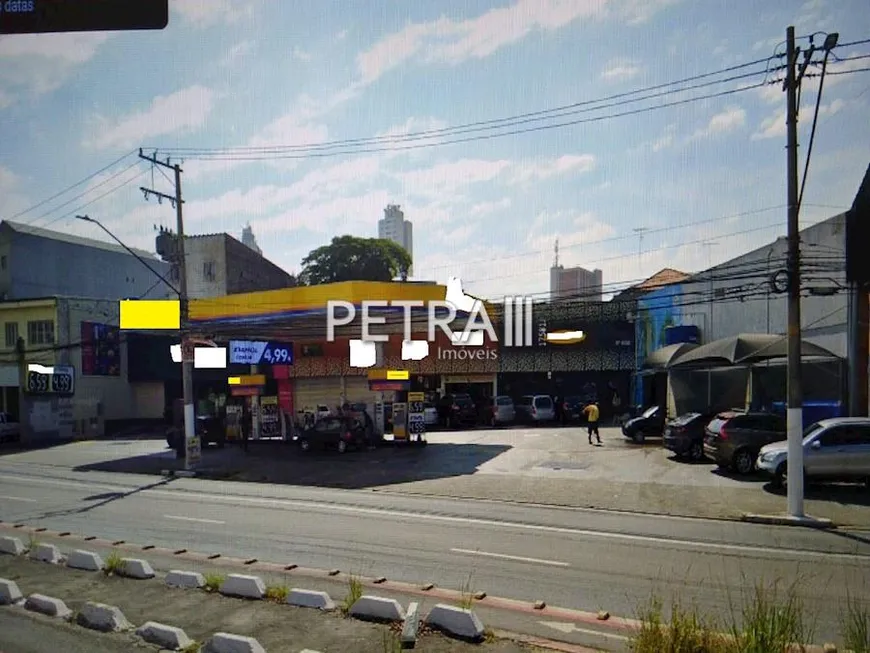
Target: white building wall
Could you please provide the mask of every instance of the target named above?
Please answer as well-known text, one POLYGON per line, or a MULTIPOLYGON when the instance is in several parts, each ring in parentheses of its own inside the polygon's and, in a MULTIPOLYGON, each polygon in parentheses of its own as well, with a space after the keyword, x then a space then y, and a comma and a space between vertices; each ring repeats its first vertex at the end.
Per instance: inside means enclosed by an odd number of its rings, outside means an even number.
MULTIPOLYGON (((781 239, 701 273, 683 283, 684 315, 692 313, 692 320, 683 320, 684 324, 695 323, 701 330, 704 343, 742 333, 766 333, 785 334, 787 329, 787 295, 773 293, 768 282, 771 275, 786 266, 787 244, 785 238, 781 239)), ((847 297, 845 275, 845 215, 841 214, 801 231, 802 288, 825 288, 840 287, 838 294, 829 297, 813 296, 803 298, 801 304, 803 337, 845 358, 847 354, 847 297)))
POLYGON ((222 296, 227 294, 227 276, 225 240, 223 234, 186 238, 185 243, 185 265, 187 272, 188 295, 192 298, 202 298, 222 296))

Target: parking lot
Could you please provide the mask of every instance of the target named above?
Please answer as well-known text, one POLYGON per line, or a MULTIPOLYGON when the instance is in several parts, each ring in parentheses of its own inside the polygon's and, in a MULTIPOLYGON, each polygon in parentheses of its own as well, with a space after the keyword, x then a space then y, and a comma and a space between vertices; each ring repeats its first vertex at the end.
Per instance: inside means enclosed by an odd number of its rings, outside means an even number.
MULTIPOLYGON (((770 486, 762 475, 737 476, 720 470, 710 461, 692 462, 678 461, 653 437, 641 446, 625 439, 617 427, 601 427, 602 446, 589 445, 586 431, 580 427, 549 427, 544 426, 429 432, 427 448, 391 444, 372 451, 351 451, 342 455, 330 450, 302 453, 289 443, 252 441, 248 454, 236 446, 204 450, 200 468, 206 478, 239 481, 481 499, 712 518, 739 518, 742 513, 784 513, 785 493, 770 486)), ((160 475, 165 470, 179 469, 180 463, 162 439, 144 437, 82 442, 40 450, 0 455, 0 463, 58 466, 85 473, 95 471, 160 475)), ((836 523, 870 528, 870 493, 862 485, 808 487, 806 509, 811 515, 833 519, 836 523)))

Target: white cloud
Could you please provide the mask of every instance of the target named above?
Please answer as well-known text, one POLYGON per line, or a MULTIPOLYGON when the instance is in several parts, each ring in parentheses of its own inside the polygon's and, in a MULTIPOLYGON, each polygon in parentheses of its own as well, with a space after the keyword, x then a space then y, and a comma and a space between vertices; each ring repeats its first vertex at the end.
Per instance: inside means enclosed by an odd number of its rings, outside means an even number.
POLYGON ((221 24, 232 25, 241 19, 252 14, 254 3, 246 2, 238 2, 234 0, 172 0, 171 8, 184 19, 199 28, 206 28, 221 24))
POLYGON ((534 161, 517 165, 511 183, 519 183, 544 180, 555 176, 569 174, 581 174, 595 170, 596 160, 594 156, 589 154, 581 155, 563 155, 551 161, 534 161))
POLYGON ((426 150, 413 150, 410 146, 418 147, 436 144, 445 140, 442 134, 428 132, 437 132, 446 128, 448 123, 433 117, 409 117, 405 122, 399 125, 395 125, 383 131, 377 133, 376 136, 386 139, 377 147, 388 148, 392 147, 399 148, 405 147, 410 149, 398 149, 381 153, 385 158, 393 158, 403 155, 418 158, 417 154, 424 154, 426 150), (403 140, 395 138, 410 135, 416 133, 412 140, 403 140))
MULTIPOLYGON (((786 134, 785 114, 781 111, 777 111, 772 114, 762 122, 758 129, 751 137, 752 140, 759 140, 775 138, 785 138, 786 134)), ((820 120, 824 117, 835 115, 843 110, 848 105, 842 99, 836 98, 828 104, 822 104, 819 109, 819 116, 820 120)), ((807 122, 811 123, 814 111, 814 107, 803 105, 799 113, 798 125, 807 122)))
POLYGON ((21 95, 41 95, 55 90, 71 79, 77 69, 93 59, 100 48, 111 36, 105 33, 59 33, 46 34, 5 35, 0 40, 0 106, 9 106, 20 99, 21 95))
POLYGON ((610 82, 621 82, 630 80, 636 77, 641 73, 642 69, 637 61, 624 59, 616 59, 609 62, 601 73, 600 77, 604 80, 610 82))
POLYGON ((396 176, 403 185, 405 194, 433 198, 442 197, 446 194, 453 194, 457 191, 477 183, 491 181, 506 171, 512 166, 512 162, 504 159, 499 160, 465 159, 439 163, 428 168, 424 168, 397 173, 396 176))
POLYGON ((505 210, 511 207, 512 201, 510 197, 506 197, 497 201, 482 202, 472 205, 466 213, 467 217, 479 217, 505 210))
POLYGON ((143 144, 143 139, 179 132, 193 131, 202 127, 211 112, 213 106, 214 92, 205 87, 196 85, 175 92, 169 95, 155 97, 147 110, 135 112, 114 122, 98 117, 96 132, 86 144, 100 149, 111 148, 127 148, 143 144))
POLYGON ((308 62, 312 60, 312 55, 298 46, 297 46, 292 49, 291 54, 291 58, 303 62, 308 62))
POLYGON ((21 193, 20 188, 23 180, 15 173, 7 167, 0 165, 0 219, 8 219, 29 208, 30 204, 25 196, 21 193))
POLYGON ((729 107, 711 117, 707 125, 703 128, 698 130, 694 133, 693 138, 698 139, 705 138, 732 131, 740 128, 744 126, 746 121, 746 113, 744 109, 740 107, 729 107))
POLYGON ((335 40, 338 41, 343 41, 348 35, 350 30, 344 29, 338 32, 335 36, 335 40))
POLYGON ((240 59, 246 56, 252 52, 255 45, 254 40, 243 40, 232 46, 221 61, 221 66, 225 67, 231 65, 240 59))
POLYGON ((509 6, 492 9, 474 18, 455 20, 445 17, 427 23, 412 23, 380 40, 357 57, 357 66, 361 84, 372 83, 390 70, 415 57, 430 63, 445 63, 455 65, 470 59, 488 57, 501 48, 517 43, 533 32, 551 32, 556 31, 578 20, 599 20, 609 17, 635 24, 642 22, 658 11, 672 4, 676 0, 623 0, 613 6, 604 0, 520 0, 509 6))

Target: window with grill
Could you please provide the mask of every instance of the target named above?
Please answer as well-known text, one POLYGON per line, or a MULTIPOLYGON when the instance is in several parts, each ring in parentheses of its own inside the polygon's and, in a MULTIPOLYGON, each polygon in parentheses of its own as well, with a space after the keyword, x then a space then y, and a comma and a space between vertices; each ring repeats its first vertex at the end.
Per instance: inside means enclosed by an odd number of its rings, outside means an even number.
POLYGON ((5 346, 8 348, 15 348, 18 340, 18 322, 7 322, 5 325, 5 346))
POLYGON ((203 262, 203 274, 204 278, 208 281, 215 281, 215 263, 211 261, 203 262))
POLYGON ((27 323, 28 345, 49 345, 54 344, 54 324, 52 320, 41 320, 39 321, 31 321, 27 323))

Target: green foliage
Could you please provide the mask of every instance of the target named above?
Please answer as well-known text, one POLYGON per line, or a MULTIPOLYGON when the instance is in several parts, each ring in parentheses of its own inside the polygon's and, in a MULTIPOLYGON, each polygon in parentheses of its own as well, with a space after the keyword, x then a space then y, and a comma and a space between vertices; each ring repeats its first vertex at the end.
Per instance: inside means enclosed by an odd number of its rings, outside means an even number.
POLYGON ((122 557, 117 551, 112 551, 105 560, 103 572, 107 575, 113 575, 118 574, 123 571, 123 567, 124 565, 122 557))
POLYGON ((298 277, 299 284, 314 285, 358 280, 388 282, 401 275, 411 267, 411 257, 401 246, 389 240, 372 238, 362 238, 347 235, 334 238, 329 245, 322 246, 310 252, 302 261, 302 270, 298 277))
POLYGON ((289 593, 289 588, 285 585, 271 585, 266 588, 266 599, 278 603, 285 603, 289 593))
POLYGON ((226 578, 226 576, 218 573, 208 573, 204 575, 205 584, 204 589, 209 592, 215 592, 219 590, 226 578))
POLYGON ((363 591, 363 587, 361 578, 355 574, 351 574, 348 579, 348 592, 342 604, 342 612, 347 614, 355 603, 361 598, 363 591))
POLYGON ((842 618, 842 624, 843 642, 846 649, 855 653, 870 653, 870 608, 849 596, 847 602, 845 614, 842 618))

